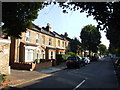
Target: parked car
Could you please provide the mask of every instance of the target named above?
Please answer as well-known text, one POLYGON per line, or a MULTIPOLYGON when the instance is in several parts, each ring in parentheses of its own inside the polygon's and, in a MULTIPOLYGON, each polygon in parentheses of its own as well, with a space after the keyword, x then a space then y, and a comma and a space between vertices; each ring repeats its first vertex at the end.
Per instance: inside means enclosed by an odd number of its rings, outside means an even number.
POLYGON ((83 61, 80 57, 76 56, 72 56, 68 57, 68 58, 66 62, 67 68, 79 68, 83 65, 83 61))
POLYGON ((83 57, 82 60, 86 62, 85 63, 86 65, 90 63, 90 59, 86 57, 83 57))
POLYGON ((81 66, 85 66, 86 64, 85 65, 85 60, 83 60, 83 58, 79 56, 77 57, 80 58, 81 66))

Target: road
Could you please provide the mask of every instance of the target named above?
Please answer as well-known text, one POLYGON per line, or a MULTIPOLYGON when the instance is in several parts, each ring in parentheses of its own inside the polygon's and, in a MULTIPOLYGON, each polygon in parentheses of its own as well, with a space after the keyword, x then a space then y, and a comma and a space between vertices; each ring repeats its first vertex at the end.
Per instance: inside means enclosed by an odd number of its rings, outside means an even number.
POLYGON ((67 69, 53 74, 52 76, 42 79, 30 82, 31 83, 27 83, 23 85, 17 86, 20 88, 68 88, 72 90, 76 90, 82 88, 118 88, 118 84, 116 75, 115 74, 114 68, 112 62, 109 57, 104 58, 106 59, 100 61, 94 62, 93 62, 90 64, 84 67, 77 69, 67 69))

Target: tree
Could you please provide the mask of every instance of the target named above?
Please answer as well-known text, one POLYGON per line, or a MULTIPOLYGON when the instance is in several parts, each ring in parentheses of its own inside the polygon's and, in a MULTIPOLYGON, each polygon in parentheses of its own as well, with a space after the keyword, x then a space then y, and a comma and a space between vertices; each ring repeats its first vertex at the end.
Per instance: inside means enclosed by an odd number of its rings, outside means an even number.
POLYGON ((107 53, 107 49, 105 45, 104 44, 100 44, 99 47, 100 56, 101 55, 105 55, 107 53))
POLYGON ((2 5, 2 22, 4 23, 3 27, 2 25, 3 33, 6 33, 8 37, 9 36, 13 36, 17 38, 20 38, 21 36, 21 32, 25 32, 26 31, 26 27, 27 29, 32 23, 32 21, 36 19, 38 15, 38 11, 42 8, 42 2, 37 2, 39 3, 35 2, 10 2, 12 3, 8 2, 3 2, 2 5))
POLYGON ((100 38, 101 40, 101 36, 99 30, 94 26, 90 24, 91 25, 85 25, 87 26, 83 27, 81 32, 80 35, 82 46, 84 50, 89 50, 89 56, 91 54, 91 50, 93 52, 97 52, 99 44, 101 43, 100 38))
MULTIPOLYGON (((109 42, 112 43, 112 47, 116 48, 114 49, 119 49, 118 51, 119 51, 120 50, 120 42, 119 38, 120 40, 120 34, 119 36, 120 30, 119 31, 120 23, 120 2, 116 2, 112 1, 113 2, 68 2, 67 4, 63 2, 59 2, 60 7, 63 8, 63 12, 65 13, 67 12, 66 8, 72 10, 78 10, 81 12, 79 13, 84 12, 88 13, 87 17, 93 15, 95 20, 99 23, 98 24, 97 28, 99 28, 103 30, 106 30, 106 34, 107 38, 111 41, 109 42)), ((118 52, 119 54, 120 56, 120 53, 118 52)))
POLYGON ((70 41, 70 47, 71 51, 75 53, 76 55, 80 49, 81 42, 80 44, 80 42, 76 37, 70 41))
POLYGON ((119 57, 120 53, 120 48, 115 48, 111 42, 108 49, 109 53, 118 55, 119 57))

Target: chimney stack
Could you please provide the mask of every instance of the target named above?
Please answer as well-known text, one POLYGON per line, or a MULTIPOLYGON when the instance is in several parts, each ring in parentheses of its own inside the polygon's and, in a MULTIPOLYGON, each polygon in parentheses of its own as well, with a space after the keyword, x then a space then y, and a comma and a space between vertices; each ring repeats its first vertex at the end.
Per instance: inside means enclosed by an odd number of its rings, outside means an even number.
POLYGON ((46 28, 48 31, 51 31, 51 26, 48 22, 46 28))

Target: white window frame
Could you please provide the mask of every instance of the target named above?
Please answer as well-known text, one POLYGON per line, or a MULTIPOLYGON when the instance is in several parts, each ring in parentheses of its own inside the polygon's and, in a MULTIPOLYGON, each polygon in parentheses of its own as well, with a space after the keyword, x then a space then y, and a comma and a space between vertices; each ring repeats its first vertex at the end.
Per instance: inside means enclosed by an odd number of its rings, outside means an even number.
POLYGON ((52 38, 49 38, 49 45, 52 46, 52 38))
POLYGON ((34 49, 25 49, 25 62, 33 62, 34 60, 34 49), (32 55, 32 59, 30 58, 32 55), (26 56, 26 54, 27 54, 27 55, 26 56))
POLYGON ((38 34, 36 34, 36 44, 39 44, 39 39, 40 35, 38 34))
POLYGON ((53 59, 54 59, 54 52, 52 50, 51 53, 50 58, 53 59))
POLYGON ((26 42, 29 42, 30 40, 30 31, 26 31, 26 42))
POLYGON ((42 43, 44 46, 45 42, 45 36, 42 36, 42 43))
MULTIPOLYGON (((27 57, 26 57, 26 52, 27 50, 33 50, 33 60, 31 59, 30 62, 33 62, 34 61, 34 54, 35 54, 34 51, 35 49, 37 49, 37 47, 33 47, 33 46, 25 46, 25 50, 26 50, 25 52, 25 62, 29 60, 26 60, 27 57)), ((28 55, 27 55, 28 56, 28 55)))

